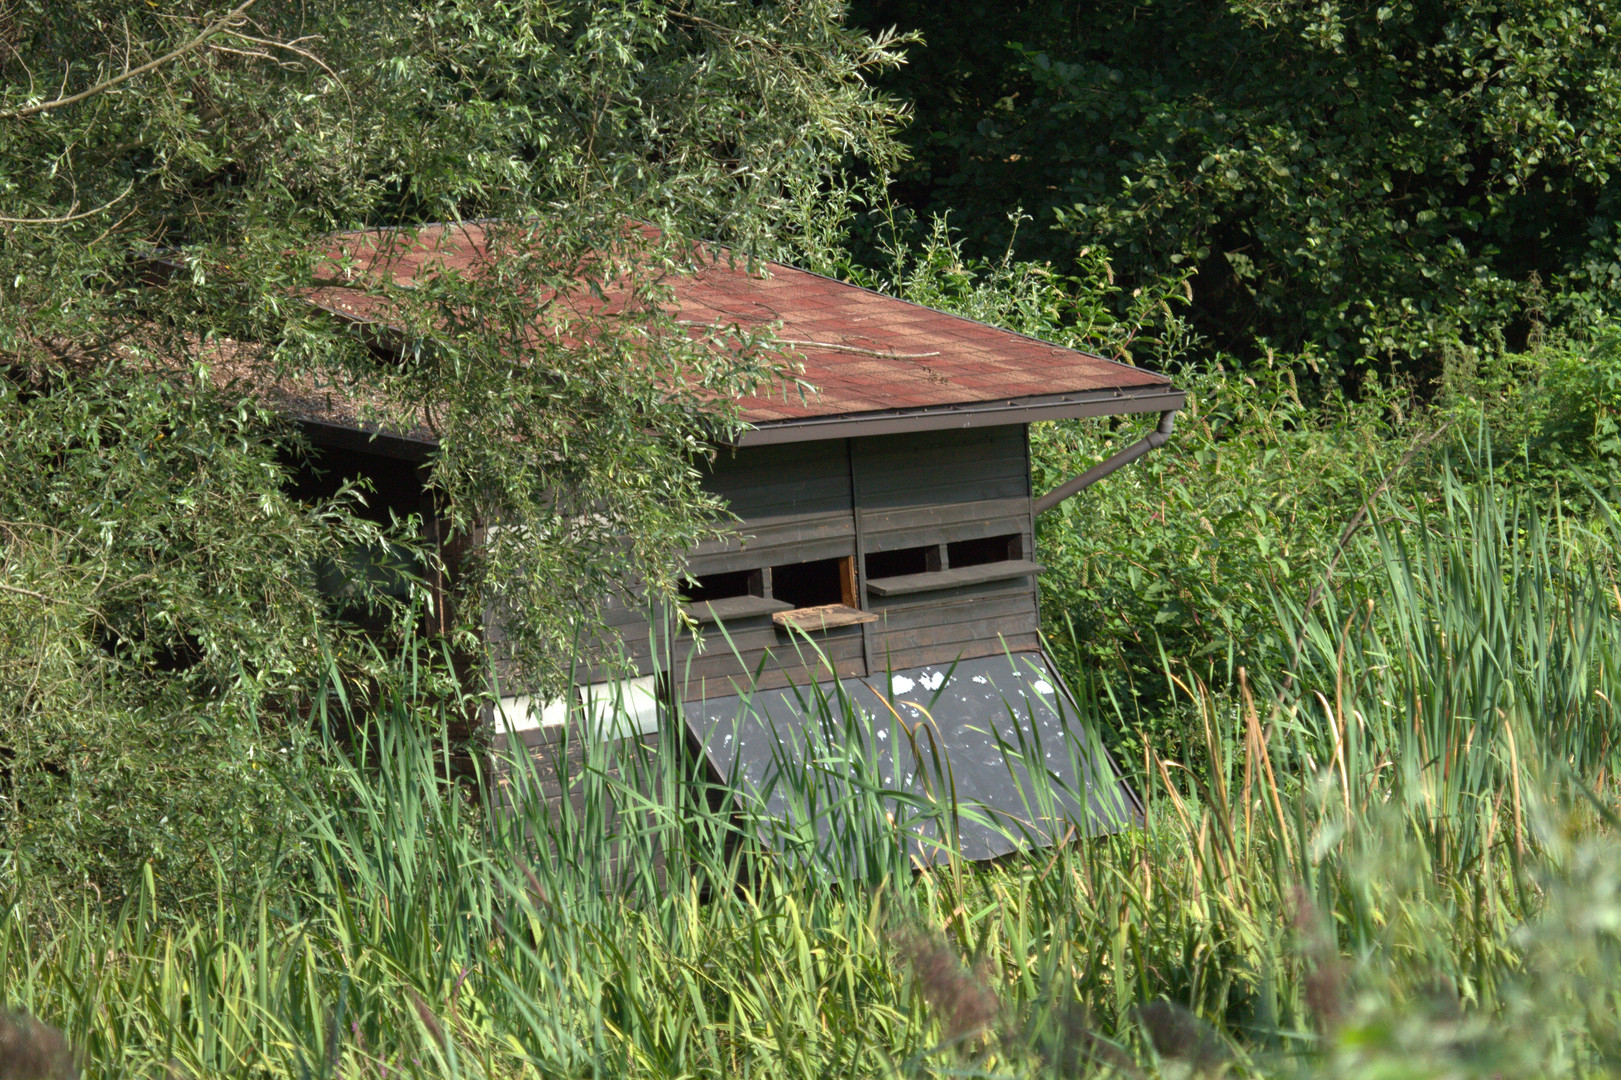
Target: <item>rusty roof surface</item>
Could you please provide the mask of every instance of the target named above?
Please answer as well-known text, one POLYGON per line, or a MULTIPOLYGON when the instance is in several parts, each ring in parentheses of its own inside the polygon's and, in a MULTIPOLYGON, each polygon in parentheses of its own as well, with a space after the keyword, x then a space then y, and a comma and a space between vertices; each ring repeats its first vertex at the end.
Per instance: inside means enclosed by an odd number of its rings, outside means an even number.
MULTIPOLYGON (((753 272, 724 249, 709 248, 712 258, 693 272, 665 279, 673 291, 677 319, 694 324, 736 324, 745 329, 774 327, 777 338, 803 365, 803 378, 815 391, 803 395, 792 386, 741 400, 743 418, 753 425, 776 425, 831 418, 981 406, 1101 392, 1148 391, 1176 392, 1164 375, 906 301, 780 263, 757 263, 753 272)), ((400 284, 442 268, 474 273, 487 259, 483 227, 475 224, 343 234, 333 239, 363 273, 384 273, 400 284)), ((325 287, 312 292, 309 299, 341 316, 363 322, 387 322, 380 301, 358 289, 325 287)))

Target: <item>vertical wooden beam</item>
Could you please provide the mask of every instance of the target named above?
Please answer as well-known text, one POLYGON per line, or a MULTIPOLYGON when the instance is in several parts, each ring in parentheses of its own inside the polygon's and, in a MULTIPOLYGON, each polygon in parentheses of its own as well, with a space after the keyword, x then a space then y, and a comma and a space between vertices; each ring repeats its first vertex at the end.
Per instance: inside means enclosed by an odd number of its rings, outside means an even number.
MULTIPOLYGON (((856 452, 854 439, 845 439, 845 446, 850 486, 854 539, 853 567, 855 580, 854 602, 848 605, 865 611, 866 594, 865 553, 862 524, 862 504, 855 461, 856 452)), ((863 656, 866 672, 869 677, 879 669, 874 657, 876 633, 874 629, 880 622, 868 622, 861 625, 863 656)))
POLYGON ((851 555, 840 560, 840 571, 841 601, 845 606, 860 609, 856 564, 856 556, 851 555))
MULTIPOLYGON (((1023 515, 1021 545, 1033 561, 1035 557, 1035 538, 1036 514, 1034 508, 1034 497, 1030 440, 1030 424, 1022 425, 1023 437, 1024 485, 1029 508, 1028 515, 1023 515)), ((1039 637, 1041 624, 1039 580, 1033 575, 1029 580, 1029 586, 1033 595, 1033 606, 1035 611, 1037 632, 1039 637)))

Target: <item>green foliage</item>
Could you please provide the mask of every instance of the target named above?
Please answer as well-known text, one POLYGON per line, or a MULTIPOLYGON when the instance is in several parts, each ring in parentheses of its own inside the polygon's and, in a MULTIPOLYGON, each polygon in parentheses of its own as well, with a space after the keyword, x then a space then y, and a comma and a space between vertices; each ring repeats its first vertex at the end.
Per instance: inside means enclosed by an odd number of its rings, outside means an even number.
POLYGON ((1444 404, 1462 426, 1486 429, 1499 460, 1493 463, 1506 480, 1581 511, 1592 508, 1588 489, 1613 497, 1621 454, 1621 339, 1614 324, 1602 323, 1579 335, 1561 335, 1524 353, 1482 358, 1469 353, 1455 354, 1445 373, 1444 404))
MULTIPOLYGON (((1486 359, 1460 353, 1448 367, 1447 391, 1435 406, 1417 404, 1404 384, 1364 378, 1355 399, 1295 376, 1318 363, 1309 355, 1288 362, 1274 357, 1235 372, 1198 369, 1184 362, 1192 340, 1180 317, 1176 281, 1126 296, 1099 259, 1090 277, 1063 278, 1041 264, 970 259, 940 223, 915 255, 896 247, 891 276, 875 283, 904 296, 1079 347, 1150 351, 1171 362, 1173 381, 1190 395, 1169 444, 1044 514, 1036 525, 1047 641, 1073 679, 1098 682, 1120 711, 1117 747, 1128 767, 1142 771, 1145 752, 1186 760, 1205 739, 1203 724, 1167 678, 1167 666, 1222 693, 1235 692, 1240 670, 1302 673, 1303 620, 1330 637, 1367 602, 1382 607, 1406 588, 1405 570, 1391 568, 1392 549, 1421 551, 1439 564, 1462 565, 1465 553, 1436 554, 1436 537, 1524 555, 1518 538, 1536 501, 1561 508, 1565 561, 1611 566, 1603 524, 1586 524, 1614 485, 1614 333, 1606 327, 1540 344, 1530 352, 1486 359), (1460 477, 1493 494, 1488 506, 1435 523, 1433 507, 1460 477), (1118 323, 1111 315, 1124 305, 1132 317, 1118 323)), ((1141 437, 1148 425, 1141 419, 1115 417, 1035 425, 1031 436, 1033 488, 1048 491, 1141 437)), ((1370 633, 1396 635, 1402 641, 1363 658, 1369 673, 1397 671, 1396 657, 1437 647, 1404 637, 1415 629, 1374 618, 1370 633)), ((1497 638, 1484 652, 1502 664, 1523 645, 1497 638)), ((1408 597, 1393 611, 1417 610, 1452 595, 1408 597)), ((1417 691, 1391 686, 1384 699, 1411 700, 1417 691)), ((1526 598, 1498 597, 1502 607, 1525 608, 1526 598)), ((1451 701, 1457 694, 1433 689, 1422 696, 1451 701)), ((1540 597, 1555 587, 1552 581, 1529 587, 1540 597)))
MULTIPOLYGON (((1397 388, 1366 383, 1362 400, 1303 400, 1292 373, 1265 364, 1240 375, 1185 370, 1177 379, 1191 394, 1168 446, 1051 511, 1038 522, 1047 633, 1071 670, 1101 671, 1144 725, 1138 738, 1173 756, 1199 735, 1164 700, 1166 662, 1187 666, 1212 685, 1229 687, 1240 668, 1297 671, 1297 643, 1275 616, 1277 604, 1300 610, 1321 605, 1348 620, 1362 603, 1384 604, 1401 582, 1388 568, 1389 546, 1422 548, 1441 536, 1478 544, 1478 528, 1509 529, 1491 543, 1510 545, 1516 530, 1469 516, 1435 525, 1431 517, 1452 473, 1483 484, 1507 505, 1550 505, 1572 537, 1567 559, 1608 563, 1608 538, 1589 521, 1612 492, 1616 474, 1603 391, 1611 345, 1604 337, 1509 356, 1437 407, 1417 407, 1397 388)), ((1038 427, 1031 440, 1038 488, 1055 486, 1137 437, 1136 429, 1092 420, 1038 427)), ((1386 671, 1391 660, 1369 657, 1370 670, 1386 671)))
POLYGON ((651 6, 525 3, 500 7, 449 0, 380 13, 369 6, 267 2, 224 16, 195 8, 139 10, 90 1, 30 6, 1 52, 0 165, 6 239, 0 260, 0 357, 21 370, 91 370, 132 361, 158 379, 211 363, 257 387, 292 385, 360 397, 367 418, 404 431, 425 426, 442 439, 430 473, 458 534, 498 521, 526 543, 492 543, 464 612, 504 604, 519 654, 540 677, 560 678, 574 615, 609 582, 637 580, 668 588, 675 555, 693 543, 716 508, 699 491, 692 457, 735 424, 727 403, 778 370, 764 342, 717 327, 695 334, 675 325, 661 278, 691 267, 690 237, 705 234, 770 254, 823 245, 852 190, 840 178, 851 159, 884 169, 896 152, 887 132, 896 110, 869 92, 862 75, 894 61, 889 42, 846 30, 836 5, 819 0, 787 12, 722 2, 651 6), (332 230, 483 218, 507 222, 487 228, 492 275, 444 273, 405 285, 373 280, 330 251, 332 230), (387 356, 296 298, 317 277, 371 292, 404 332, 399 356, 387 356), (606 311, 590 299, 606 290, 636 301, 606 311), (628 218, 659 224, 658 236, 625 229, 628 218))
MULTIPOLYGON (((903 216, 888 205, 882 228, 875 233, 883 256, 874 266, 861 265, 845 252, 836 272, 866 287, 1065 346, 1129 362, 1136 356, 1163 365, 1181 360, 1197 342, 1176 309, 1188 300, 1185 275, 1167 277, 1129 292, 1117 280, 1107 251, 1098 247, 1080 253, 1072 273, 1060 273, 1051 264, 1015 259, 1012 241, 996 260, 966 254, 960 230, 945 217, 935 218, 921 243, 910 244, 903 216)), ((1015 230, 1027 217, 1017 212, 1007 216, 1015 230)))
POLYGON ((1289 353, 1314 347, 1341 370, 1374 360, 1431 377, 1447 348, 1500 352, 1545 313, 1558 321, 1611 307, 1618 283, 1615 170, 1621 147, 1613 106, 1621 81, 1614 4, 1413 1, 1357 4, 1261 0, 933 5, 903 0, 873 0, 857 5, 858 22, 921 29, 926 41, 884 85, 914 103, 913 162, 897 172, 896 197, 921 213, 956 212, 975 252, 998 251, 1005 242, 1004 211, 1019 204, 1056 232, 1023 232, 1021 254, 1066 265, 1076 250, 1098 244, 1115 250, 1122 277, 1136 286, 1176 269, 1194 268, 1194 324, 1221 347, 1253 357, 1269 343, 1289 353))
POLYGON ((290 700, 315 677, 315 659, 333 639, 311 577, 319 561, 378 541, 379 528, 356 517, 351 494, 321 506, 301 506, 277 490, 285 471, 259 405, 208 385, 202 369, 190 385, 175 385, 108 370, 89 387, 60 377, 25 385, 0 380, 0 410, 8 432, 0 453, 0 670, 0 844, 3 881, 32 880, 66 891, 89 886, 111 900, 145 860, 153 860, 168 888, 194 892, 263 862, 290 818, 275 763, 299 728, 290 715, 262 725, 254 712, 258 703, 290 700))
MULTIPOLYGON (((1621 617, 1614 608, 1615 563, 1571 574, 1582 541, 1481 485, 1447 480, 1426 545, 1383 548, 1390 588, 1372 622, 1325 610, 1308 617, 1307 656, 1291 683, 1280 670, 1256 671, 1238 696, 1215 696, 1191 679, 1180 692, 1204 733, 1184 763, 1153 761, 1144 828, 976 867, 954 861, 920 874, 899 863, 873 879, 871 863, 804 864, 792 857, 792 829, 757 818, 746 800, 719 803, 704 777, 669 767, 680 731, 665 729, 658 749, 592 744, 568 800, 545 803, 518 761, 482 812, 477 788, 444 779, 448 747, 423 737, 425 702, 397 695, 328 785, 295 785, 306 811, 288 856, 305 868, 252 891, 229 890, 202 916, 163 919, 150 871, 120 915, 13 909, 0 919, 0 1003, 61 1025, 92 1067, 134 1076, 481 1075, 1037 1076, 1111 1069, 1168 1078, 1206 1067, 1252 1076, 1603 1076, 1616 1074, 1614 965, 1621 956, 1621 855, 1610 791, 1582 783, 1614 775, 1621 617), (43 915, 60 926, 49 938, 28 930, 43 915)), ((885 828, 891 793, 852 778, 846 799, 826 809, 834 832, 885 828)), ((809 771, 783 777, 799 797, 821 782, 809 771)), ((1295 632, 1299 615, 1279 608, 1277 635, 1295 632)), ((818 698, 826 723, 839 720, 839 702, 818 698)), ((952 806, 919 808, 948 820, 952 806)))
POLYGON ((0 10, 0 497, 4 559, 0 595, 0 741, 10 765, 0 825, 11 868, 33 859, 32 881, 118 889, 138 861, 154 857, 164 888, 191 889, 214 872, 200 845, 230 836, 272 843, 284 818, 258 766, 287 735, 252 720, 252 703, 307 692, 326 649, 353 675, 364 674, 365 652, 319 595, 317 570, 402 545, 436 569, 432 544, 502 525, 459 581, 456 611, 467 620, 495 610, 536 686, 563 680, 581 619, 612 582, 672 588, 676 556, 705 534, 717 507, 699 491, 696 459, 735 423, 728 402, 779 371, 767 339, 676 325, 663 278, 692 268, 694 235, 734 242, 744 254, 820 250, 854 191, 845 170, 891 163, 894 106, 869 92, 864 75, 894 62, 893 39, 849 30, 832 0, 777 7, 704 0, 668 5, 435 0, 406 6, 266 0, 224 11, 199 2, 133 6, 116 0, 21 0, 0 10), (442 437, 428 471, 446 520, 364 526, 353 505, 295 507, 282 494, 298 440, 260 404, 358 399, 364 421, 442 437), (441 275, 406 285, 370 280, 332 251, 334 231, 489 218, 494 275, 441 275), (393 355, 300 298, 319 278, 369 292, 403 331, 393 355), (592 299, 605 291, 633 301, 606 311, 592 299), (657 235, 625 228, 628 219, 660 225, 657 235))
MULTIPOLYGON (((1240 667, 1289 667, 1293 644, 1275 621, 1276 597, 1304 597, 1330 582, 1353 591, 1371 564, 1365 544, 1344 545, 1343 536, 1382 477, 1390 476, 1408 490, 1422 469, 1402 460, 1444 421, 1437 417, 1404 417, 1401 395, 1386 392, 1355 403, 1336 396, 1308 405, 1291 371, 1263 365, 1244 375, 1181 369, 1174 379, 1190 394, 1170 444, 1049 511, 1038 522, 1038 550, 1049 571, 1042 580, 1049 637, 1074 670, 1107 670, 1131 701, 1146 695, 1156 706, 1142 715, 1172 722, 1161 709, 1166 658, 1194 667, 1205 681, 1227 686, 1240 667)), ((1042 425, 1032 435, 1033 474, 1037 490, 1049 490, 1141 436, 1141 422, 1076 421, 1042 425)), ((1150 740, 1164 753, 1177 754, 1190 734, 1172 724, 1150 740)))

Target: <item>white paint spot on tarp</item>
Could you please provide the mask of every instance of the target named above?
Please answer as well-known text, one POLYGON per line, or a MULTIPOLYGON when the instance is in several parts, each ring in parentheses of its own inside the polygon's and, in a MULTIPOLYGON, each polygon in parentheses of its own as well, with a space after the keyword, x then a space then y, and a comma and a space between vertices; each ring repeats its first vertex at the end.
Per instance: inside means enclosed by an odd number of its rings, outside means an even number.
POLYGON ((988 684, 988 678, 982 675, 976 675, 972 677, 972 681, 977 684, 988 684))
POLYGON ((520 731, 559 725, 566 721, 568 711, 566 702, 560 699, 545 702, 525 696, 499 698, 496 707, 496 725, 498 732, 506 730, 520 731))
POLYGON ((919 681, 924 688, 932 692, 938 690, 944 681, 945 677, 943 672, 934 672, 921 675, 919 681))
POLYGON ((901 694, 907 693, 914 689, 915 684, 913 680, 905 676, 899 675, 893 676, 891 685, 892 693, 901 694))
POLYGON ((1032 684, 1035 691, 1040 694, 1049 695, 1054 692, 1053 686, 1044 679, 1039 679, 1032 684))
POLYGON ((576 688, 583 712, 590 722, 593 736, 600 739, 621 738, 653 733, 658 730, 659 706, 654 676, 647 676, 621 681, 600 682, 576 688))

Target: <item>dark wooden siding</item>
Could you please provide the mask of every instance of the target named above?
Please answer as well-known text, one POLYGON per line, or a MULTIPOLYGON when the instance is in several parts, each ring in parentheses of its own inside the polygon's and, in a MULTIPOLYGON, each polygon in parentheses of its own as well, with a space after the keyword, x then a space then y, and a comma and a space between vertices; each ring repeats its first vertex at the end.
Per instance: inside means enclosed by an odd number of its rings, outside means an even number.
MULTIPOLYGON (((667 668, 683 699, 728 697, 752 686, 770 690, 787 684, 883 674, 884 670, 933 665, 1037 647, 1036 581, 1028 576, 952 586, 883 597, 865 590, 864 554, 1008 535, 1019 536, 1024 558, 1032 557, 1032 517, 1026 434, 1021 426, 753 448, 720 456, 709 475, 706 486, 726 498, 741 520, 730 537, 692 551, 687 568, 698 576, 854 555, 863 607, 879 621, 814 634, 809 641, 776 626, 768 615, 734 620, 725 629, 706 625, 700 642, 684 632, 669 642, 662 622, 635 599, 611 598, 603 608, 608 633, 582 652, 579 682, 597 681, 617 674, 604 662, 608 653, 622 651, 641 675, 667 668)), ((559 728, 524 733, 536 763, 541 796, 556 809, 566 799, 578 805, 582 744, 559 744, 559 728)))
MULTIPOLYGON (((722 451, 705 482, 742 519, 731 536, 693 550, 687 568, 696 576, 856 555, 901 549, 1005 535, 1017 536, 1028 559, 1033 537, 1026 437, 1022 425, 722 451)), ((864 608, 880 616, 879 622, 816 633, 809 642, 775 625, 768 615, 736 619, 725 628, 705 627, 700 640, 683 632, 668 646, 644 606, 614 598, 603 609, 610 633, 585 651, 582 682, 609 677, 606 654, 622 650, 642 675, 666 664, 686 700, 734 694, 745 681, 766 688, 838 675, 849 678, 894 667, 930 664, 1036 647, 1038 627, 1035 580, 1025 577, 885 598, 864 591, 864 608)))
MULTIPOLYGON (((1021 425, 852 440, 851 452, 863 550, 877 552, 1004 535, 1017 535, 1027 558, 1032 548, 1031 496, 1025 430, 1021 425)), ((882 617, 868 628, 872 667, 877 670, 931 664, 1036 647, 1038 628, 1035 581, 1028 577, 894 597, 867 596, 866 607, 882 617)))
POLYGON ((1030 517, 1029 482, 1022 425, 853 439, 852 451, 864 549, 879 551, 1028 530, 1030 517))
MULTIPOLYGON (((855 555, 855 530, 847 443, 838 441, 721 452, 706 477, 705 487, 724 497, 739 519, 730 537, 706 543, 690 553, 687 570, 696 576, 855 555)), ((705 626, 700 637, 681 632, 666 650, 661 620, 644 607, 616 597, 602 610, 609 634, 584 651, 583 682, 607 677, 606 655, 622 651, 641 674, 652 673, 657 650, 686 699, 735 694, 744 681, 766 687, 866 674, 864 641, 860 627, 839 628, 805 637, 778 627, 768 615, 733 620, 724 628, 705 626)))
MULTIPOLYGON (((823 442, 721 452, 711 469, 705 487, 724 497, 741 522, 731 539, 702 545, 690 555, 689 572, 699 575, 856 555, 848 446, 842 439, 823 442)), ((866 673, 861 627, 845 627, 805 637, 779 627, 766 615, 729 623, 724 636, 717 627, 706 627, 701 646, 684 636, 674 653, 674 674, 687 699, 737 694, 739 682, 754 682, 763 688, 866 673)))
POLYGON ((721 451, 704 483, 707 489, 725 498, 736 516, 742 519, 731 539, 703 544, 690 555, 689 568, 696 575, 840 556, 854 553, 854 527, 848 449, 844 439, 817 443, 765 447, 736 451, 721 451))

